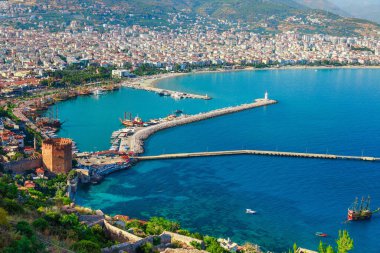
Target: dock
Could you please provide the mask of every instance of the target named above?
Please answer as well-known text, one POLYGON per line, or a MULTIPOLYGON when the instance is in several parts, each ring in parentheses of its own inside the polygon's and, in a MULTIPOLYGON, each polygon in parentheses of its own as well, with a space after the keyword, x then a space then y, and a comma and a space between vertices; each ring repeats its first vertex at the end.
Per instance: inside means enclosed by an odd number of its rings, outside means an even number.
POLYGON ((277 103, 277 100, 265 99, 256 99, 255 102, 241 105, 233 107, 228 107, 194 115, 183 115, 173 120, 164 122, 144 128, 136 132, 131 136, 130 141, 130 150, 135 154, 142 154, 144 151, 144 147, 143 149, 144 142, 148 137, 157 132, 165 129, 187 124, 212 118, 228 114, 230 114, 259 107, 271 105, 277 103))
POLYGON ((371 161, 372 162, 380 161, 380 158, 376 157, 355 156, 351 156, 328 154, 307 153, 289 152, 270 151, 258 150, 233 150, 229 151, 225 151, 205 152, 181 153, 171 154, 166 154, 154 156, 138 156, 134 158, 140 161, 151 160, 174 159, 204 157, 220 156, 243 155, 269 156, 287 157, 302 158, 327 159, 335 160, 339 159, 344 160, 371 161))
POLYGON ((167 90, 155 87, 148 86, 144 86, 139 84, 129 83, 123 83, 123 86, 129 88, 143 90, 150 92, 154 92, 162 96, 167 96, 177 100, 182 99, 196 99, 207 100, 211 100, 212 98, 207 95, 203 95, 191 93, 187 93, 176 91, 171 90, 167 90))

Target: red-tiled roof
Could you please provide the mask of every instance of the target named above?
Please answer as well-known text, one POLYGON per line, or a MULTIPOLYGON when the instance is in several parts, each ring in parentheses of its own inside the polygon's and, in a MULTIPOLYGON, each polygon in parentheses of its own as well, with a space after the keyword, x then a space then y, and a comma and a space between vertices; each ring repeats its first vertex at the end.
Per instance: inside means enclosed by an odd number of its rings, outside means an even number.
POLYGON ((26 182, 25 180, 24 187, 29 188, 35 188, 35 183, 32 181, 27 180, 26 182))
POLYGON ((44 170, 41 168, 37 168, 36 171, 37 174, 40 174, 44 173, 44 170))

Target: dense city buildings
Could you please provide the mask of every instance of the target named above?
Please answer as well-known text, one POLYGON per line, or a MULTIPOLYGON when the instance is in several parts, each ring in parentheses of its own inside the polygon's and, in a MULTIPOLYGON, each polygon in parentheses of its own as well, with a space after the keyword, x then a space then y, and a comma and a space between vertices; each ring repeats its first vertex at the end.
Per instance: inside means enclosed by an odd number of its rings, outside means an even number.
POLYGON ((121 68, 129 64, 136 66, 143 63, 149 63, 159 68, 165 68, 170 71, 175 64, 179 64, 184 68, 188 66, 199 67, 226 63, 233 64, 253 64, 274 62, 281 65, 290 64, 305 64, 323 61, 332 61, 343 64, 358 64, 375 65, 380 63, 380 41, 374 37, 352 38, 323 35, 303 35, 291 32, 272 36, 265 36, 245 31, 237 31, 231 30, 220 32, 216 30, 197 27, 184 31, 173 30, 163 31, 156 31, 136 26, 122 28, 116 27, 105 33, 93 31, 72 32, 68 31, 53 33, 42 30, 20 30, 9 27, 0 27, 0 33, 1 37, 0 68, 1 75, 5 78, 14 77, 25 77, 31 74, 42 77, 45 70, 61 69, 70 64, 84 62, 105 66, 114 65, 121 68))
POLYGON ((137 26, 123 28, 115 27, 104 33, 93 31, 72 32, 68 31, 53 33, 42 29, 23 30, 0 26, 0 84, 3 89, 15 84, 22 85, 38 84, 38 78, 43 78, 46 72, 62 69, 71 64, 81 64, 107 67, 112 66, 123 69, 128 66, 134 68, 145 63, 170 72, 176 67, 181 70, 227 64, 232 65, 247 65, 272 64, 277 66, 292 65, 304 65, 334 63, 344 65, 378 65, 380 61, 380 41, 374 37, 337 37, 326 35, 303 35, 291 32, 269 36, 265 36, 245 31, 237 31, 231 30, 220 32, 216 30, 197 27, 187 30, 180 31, 176 30, 157 31, 137 26))

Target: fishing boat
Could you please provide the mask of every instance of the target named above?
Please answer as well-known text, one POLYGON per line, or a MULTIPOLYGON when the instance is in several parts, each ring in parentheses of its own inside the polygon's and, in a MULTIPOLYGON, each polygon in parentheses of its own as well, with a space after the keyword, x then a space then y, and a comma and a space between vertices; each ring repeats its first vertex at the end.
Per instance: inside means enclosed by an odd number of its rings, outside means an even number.
POLYGON ((350 221, 367 220, 371 218, 373 213, 370 209, 370 198, 369 196, 366 198, 362 197, 362 199, 359 206, 359 204, 357 196, 353 204, 348 209, 347 219, 350 221))
POLYGON ((255 211, 251 209, 246 209, 246 214, 256 214, 256 211, 255 211))
POLYGON ((329 236, 325 233, 320 232, 316 232, 315 235, 319 237, 326 237, 329 236))

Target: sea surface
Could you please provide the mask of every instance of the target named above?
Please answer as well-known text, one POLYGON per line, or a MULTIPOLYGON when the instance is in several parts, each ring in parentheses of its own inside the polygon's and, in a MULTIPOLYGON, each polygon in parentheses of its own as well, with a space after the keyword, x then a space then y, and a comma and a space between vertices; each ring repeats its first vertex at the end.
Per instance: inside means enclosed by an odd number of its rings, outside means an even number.
MULTIPOLYGON (((380 242, 380 214, 375 214, 371 221, 345 223, 347 209, 356 197, 371 195, 373 208, 380 207, 380 163, 353 161, 250 156, 215 157, 142 162, 131 169, 108 175, 101 184, 80 187, 76 197, 78 204, 102 210, 110 214, 121 214, 144 219, 154 216, 161 216, 179 221, 184 228, 219 237, 229 237, 240 244, 248 241, 262 245, 265 249, 280 252, 287 250, 295 242, 302 247, 317 249, 320 238, 315 237, 315 232, 319 231, 331 235, 324 242, 334 244, 339 229, 347 229, 355 242, 355 252, 377 253, 380 242), (244 214, 247 207, 258 211, 257 215, 244 214)), ((242 149, 252 149, 374 156, 380 157, 380 70, 365 69, 311 70, 271 70, 197 74, 162 80, 158 85, 165 88, 210 95, 212 100, 175 100, 152 93, 124 88, 119 91, 100 96, 81 97, 58 104, 60 118, 66 121, 59 135, 74 138, 81 151, 101 150, 110 148, 110 134, 121 126, 119 120, 125 111, 141 117, 145 120, 166 116, 178 109, 190 114, 248 102, 264 95, 267 90, 269 97, 278 100, 278 104, 241 112, 162 131, 151 137, 146 143, 146 154, 242 149)))

